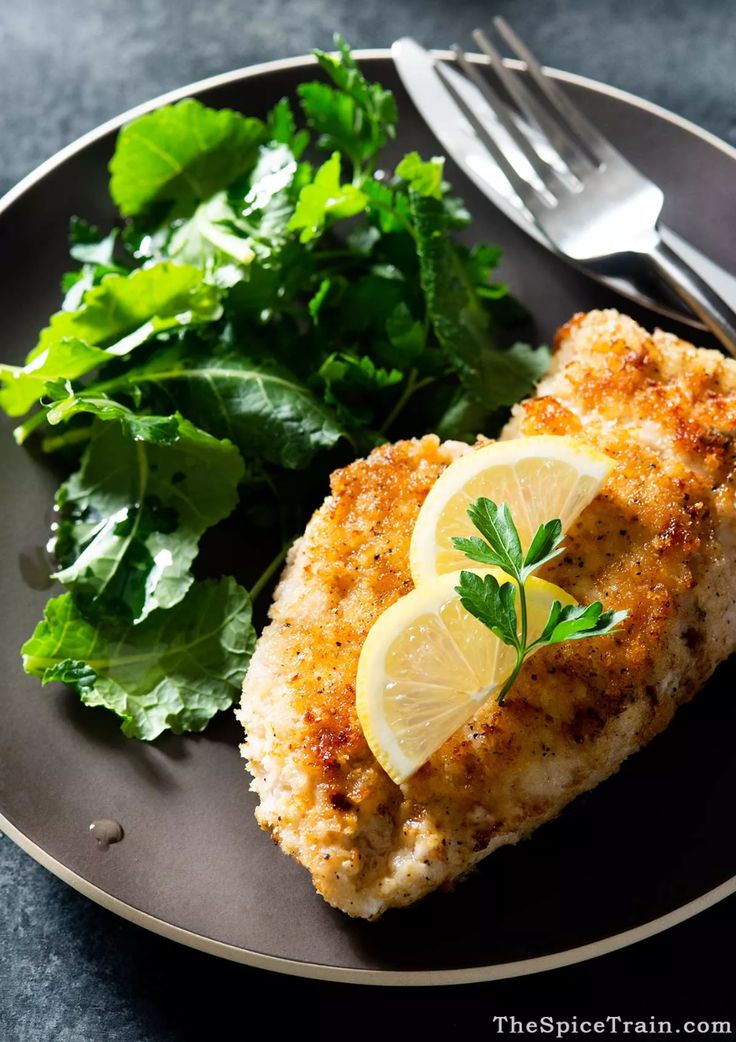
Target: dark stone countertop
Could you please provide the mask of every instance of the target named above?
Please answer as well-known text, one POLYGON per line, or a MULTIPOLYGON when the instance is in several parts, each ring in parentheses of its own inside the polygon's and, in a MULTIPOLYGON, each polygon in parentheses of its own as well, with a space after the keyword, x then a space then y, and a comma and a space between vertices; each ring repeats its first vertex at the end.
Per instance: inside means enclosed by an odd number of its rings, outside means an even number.
MULTIPOLYGON (((328 46, 336 28, 356 47, 384 46, 405 32, 434 47, 469 41, 471 28, 504 13, 549 64, 608 82, 664 105, 736 144, 733 74, 736 56, 733 6, 725 0, 618 0, 499 0, 490 7, 480 0, 362 0, 208 0, 29 0, 3 6, 0 32, 0 191, 5 189, 64 144, 113 115, 160 92, 223 70, 328 46)), ((284 977, 229 964, 173 944, 118 919, 63 885, 5 838, 0 840, 0 1035, 1 1042, 155 1042, 235 1038, 253 1031, 252 1010, 270 1014, 274 1028, 334 1033, 354 1030, 356 1012, 377 1035, 400 1030, 469 1028, 484 1038, 496 1035, 493 1015, 584 1017, 667 1018, 676 1029, 686 1020, 736 1018, 730 951, 736 927, 736 899, 732 898, 659 937, 588 963, 530 978, 453 988, 369 990, 284 977)))

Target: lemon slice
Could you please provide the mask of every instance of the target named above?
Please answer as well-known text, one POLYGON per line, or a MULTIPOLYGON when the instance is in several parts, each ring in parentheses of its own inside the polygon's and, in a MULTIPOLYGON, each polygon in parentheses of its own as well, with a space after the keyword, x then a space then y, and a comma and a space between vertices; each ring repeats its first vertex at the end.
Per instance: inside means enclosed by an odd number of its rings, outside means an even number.
POLYGON ((410 569, 416 587, 435 576, 467 566, 468 559, 453 547, 451 537, 478 535, 466 513, 468 506, 480 496, 508 504, 524 549, 528 547, 539 525, 559 517, 564 532, 597 494, 615 463, 611 458, 568 436, 541 435, 492 443, 463 455, 446 468, 430 491, 419 513, 412 536, 410 551, 410 569))
MULTIPOLYGON (((438 576, 398 600, 377 619, 364 642, 358 666, 356 692, 357 714, 369 745, 379 763, 398 785, 417 770, 497 690, 514 668, 516 653, 463 607, 455 590, 460 580, 459 571, 438 576)), ((528 635, 530 642, 540 635, 554 600, 559 600, 563 606, 577 603, 564 590, 532 576, 525 584, 528 610, 528 635)), ((492 572, 501 583, 509 579, 498 569, 484 569, 485 573, 492 572)))

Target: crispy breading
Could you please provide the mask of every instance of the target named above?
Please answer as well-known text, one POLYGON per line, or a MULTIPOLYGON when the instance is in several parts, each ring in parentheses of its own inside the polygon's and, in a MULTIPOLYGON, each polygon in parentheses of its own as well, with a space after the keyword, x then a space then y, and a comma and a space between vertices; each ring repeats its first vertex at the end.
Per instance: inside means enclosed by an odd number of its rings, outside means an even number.
POLYGON ((603 489, 566 536, 564 555, 545 566, 540 574, 571 592, 582 604, 596 599, 631 612, 620 634, 544 649, 526 664, 504 707, 489 702, 400 788, 378 766, 365 741, 355 713, 355 679, 360 648, 371 625, 384 609, 412 588, 408 565, 409 536, 422 501, 444 466, 467 448, 430 437, 385 446, 333 475, 331 493, 290 555, 271 610, 272 622, 263 633, 248 671, 239 716, 247 732, 243 749, 260 801, 257 818, 284 849, 306 866, 324 899, 351 915, 373 918, 454 880, 498 846, 516 842, 608 775, 669 723, 677 705, 688 700, 736 645, 736 515, 734 492, 736 417, 736 363, 657 331, 651 337, 632 320, 610 311, 575 316, 558 334, 553 365, 534 398, 517 406, 504 438, 546 433, 574 435, 613 456, 618 464, 603 489))

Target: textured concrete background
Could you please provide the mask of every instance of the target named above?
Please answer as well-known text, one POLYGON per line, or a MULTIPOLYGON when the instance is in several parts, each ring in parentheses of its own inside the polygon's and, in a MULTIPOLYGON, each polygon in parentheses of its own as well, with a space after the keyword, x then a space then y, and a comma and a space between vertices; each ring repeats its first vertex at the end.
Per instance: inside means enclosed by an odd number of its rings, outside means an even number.
MULTIPOLYGON (((251 63, 327 47, 336 28, 356 47, 381 46, 408 32, 431 47, 470 42, 470 29, 503 12, 549 64, 609 82, 671 108, 736 144, 734 10, 730 0, 495 0, 299 0, 3 0, 0 17, 0 191, 75 137, 135 103, 195 79, 251 63)), ((103 911, 53 878, 5 839, 0 839, 0 1042, 156 1042, 237 1039, 253 1031, 252 1009, 271 1017, 273 1028, 328 1035, 354 1033, 356 1020, 377 1034, 470 1028, 484 1038, 494 1037, 493 1015, 670 1018, 675 1028, 686 1019, 736 1018, 731 963, 720 951, 736 934, 736 902, 732 899, 659 938, 587 964, 533 978, 451 989, 378 991, 295 980, 227 964, 156 938, 103 911)))
POLYGON ((509 0, 356 0, 81 0, 4 0, 0 17, 0 191, 6 188, 61 146, 113 115, 154 95, 199 78, 255 62, 303 53, 315 46, 327 47, 336 28, 356 47, 385 46, 398 35, 411 34, 426 45, 446 46, 455 41, 469 45, 472 27, 489 24, 491 13, 504 13, 549 65, 584 74, 623 88, 671 108, 736 143, 733 69, 736 50, 732 4, 725 0, 509 0))

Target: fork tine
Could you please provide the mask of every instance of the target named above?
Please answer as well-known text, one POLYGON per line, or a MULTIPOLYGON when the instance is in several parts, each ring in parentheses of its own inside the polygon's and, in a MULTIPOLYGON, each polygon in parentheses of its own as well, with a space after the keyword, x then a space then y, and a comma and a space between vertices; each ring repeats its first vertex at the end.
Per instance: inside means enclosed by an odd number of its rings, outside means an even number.
MULTIPOLYGON (((523 178, 509 161, 491 134, 456 88, 446 70, 440 62, 435 61, 434 68, 452 99, 468 121, 478 137, 483 143, 516 194, 527 209, 534 214, 545 208, 542 194, 523 178)), ((554 205, 554 199, 548 200, 548 205, 554 205)))
POLYGON ((481 29, 475 29, 472 35, 479 48, 488 59, 491 67, 515 104, 521 116, 544 137, 548 139, 552 147, 573 175, 580 181, 590 168, 591 162, 587 152, 582 152, 575 142, 560 127, 556 119, 550 116, 546 109, 528 88, 521 77, 512 72, 504 63, 499 52, 481 29))
POLYGON ((523 154, 539 179, 548 188, 561 178, 557 171, 538 155, 528 138, 519 128, 511 116, 507 106, 502 97, 468 60, 464 51, 459 45, 453 45, 451 49, 455 56, 459 66, 467 77, 479 90, 506 131, 523 154))
POLYGON ((606 152, 612 148, 610 144, 558 87, 556 83, 544 73, 542 66, 526 45, 502 17, 498 16, 493 19, 495 28, 510 48, 526 65, 532 81, 546 101, 554 114, 570 136, 598 167, 604 162, 606 152))

